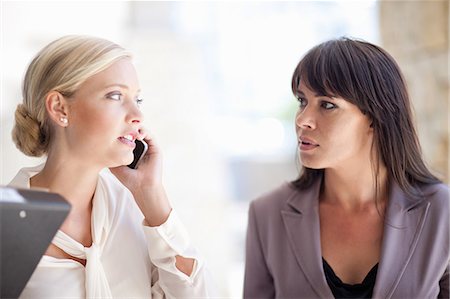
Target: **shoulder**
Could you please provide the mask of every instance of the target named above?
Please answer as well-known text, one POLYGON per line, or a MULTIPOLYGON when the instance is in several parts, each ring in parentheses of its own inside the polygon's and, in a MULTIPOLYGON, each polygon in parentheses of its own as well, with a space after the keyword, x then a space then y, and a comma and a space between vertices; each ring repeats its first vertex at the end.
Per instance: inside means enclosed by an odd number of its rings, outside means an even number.
POLYGON ((433 184, 421 186, 420 189, 422 195, 422 199, 430 203, 431 205, 443 207, 445 206, 449 207, 449 197, 450 195, 449 190, 449 186, 448 186, 444 184, 440 183, 438 184, 433 184))
POLYGON ((287 181, 280 186, 272 190, 265 193, 253 200, 250 204, 250 209, 259 215, 267 215, 279 211, 285 207, 289 198, 298 193, 298 192, 292 184, 287 181))
POLYGON ((404 209, 407 214, 416 215, 416 216, 409 219, 416 219, 419 217, 426 216, 425 218, 421 218, 423 221, 423 231, 425 231, 428 236, 434 239, 439 238, 436 236, 443 236, 448 239, 449 235, 450 223, 449 225, 450 213, 449 187, 441 183, 436 184, 429 184, 417 186, 415 188, 415 196, 405 196, 406 199, 404 209))
POLYGON ((422 188, 424 192, 428 194, 430 196, 438 198, 443 198, 441 199, 448 200, 449 198, 449 186, 446 185, 442 183, 440 183, 438 184, 428 185, 423 188, 422 188))
POLYGON ((126 195, 130 193, 128 189, 111 173, 109 169, 105 168, 99 174, 99 183, 100 183, 109 191, 115 193, 113 194, 122 195, 126 195))
POLYGON ((28 167, 21 168, 15 176, 10 182, 7 186, 18 188, 22 188, 29 189, 30 187, 30 183, 29 185, 30 178, 36 174, 41 171, 45 164, 44 163, 36 166, 28 167))
POLYGON ((431 212, 435 214, 444 214, 447 219, 450 213, 450 199, 449 186, 441 183, 441 184, 426 185, 421 187, 421 191, 423 195, 423 200, 429 203, 430 205, 431 212))
POLYGON ((266 206, 280 205, 289 197, 293 194, 297 192, 294 186, 290 182, 286 182, 276 188, 262 194, 251 202, 252 205, 261 207, 266 206))
POLYGON ((422 198, 418 207, 426 207, 426 214, 418 214, 427 216, 423 218, 422 230, 421 234, 425 247, 424 251, 432 255, 432 250, 434 247, 438 247, 438 253, 434 254, 435 257, 439 257, 442 253, 446 253, 444 259, 448 264, 450 240, 450 212, 449 187, 444 184, 435 184, 431 185, 421 186, 422 198))
POLYGON ((128 212, 132 212, 138 209, 134 200, 133 196, 128 188, 127 188, 106 168, 99 173, 99 177, 97 185, 96 193, 100 192, 107 197, 107 203, 111 212, 118 213, 121 211, 127 210, 128 212))

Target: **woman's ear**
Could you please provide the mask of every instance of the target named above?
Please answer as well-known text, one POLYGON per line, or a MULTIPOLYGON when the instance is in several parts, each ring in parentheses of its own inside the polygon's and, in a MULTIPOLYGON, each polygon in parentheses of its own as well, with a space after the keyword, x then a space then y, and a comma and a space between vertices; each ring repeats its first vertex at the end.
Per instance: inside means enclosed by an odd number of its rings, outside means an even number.
POLYGON ((53 121, 57 125, 64 127, 68 127, 68 113, 69 107, 68 103, 66 99, 60 92, 56 91, 52 91, 47 94, 45 99, 45 103, 47 112, 49 116, 53 121))

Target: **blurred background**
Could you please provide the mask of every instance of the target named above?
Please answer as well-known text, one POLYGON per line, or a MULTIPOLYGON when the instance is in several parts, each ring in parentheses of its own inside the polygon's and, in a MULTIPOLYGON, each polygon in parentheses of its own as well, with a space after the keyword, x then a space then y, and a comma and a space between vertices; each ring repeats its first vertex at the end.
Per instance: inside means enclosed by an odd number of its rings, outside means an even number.
POLYGON ((291 76, 298 61, 309 48, 325 40, 342 36, 357 37, 381 45, 395 57, 403 70, 410 89, 419 134, 426 160, 435 173, 449 184, 449 142, 449 5, 448 1, 387 1, 362 0, 354 1, 175 2, 76 1, 1 1, 1 44, 0 185, 7 184, 21 167, 43 163, 43 159, 26 157, 16 149, 10 138, 15 108, 21 100, 21 81, 28 64, 36 53, 50 41, 67 34, 90 34, 115 41, 133 52, 145 101, 142 108, 146 117, 145 125, 157 135, 165 154, 165 185, 171 200, 187 227, 198 249, 205 257, 221 296, 229 298, 241 298, 244 266, 245 235, 248 201, 297 176, 296 153, 296 140, 293 121, 297 106, 290 89, 291 76))

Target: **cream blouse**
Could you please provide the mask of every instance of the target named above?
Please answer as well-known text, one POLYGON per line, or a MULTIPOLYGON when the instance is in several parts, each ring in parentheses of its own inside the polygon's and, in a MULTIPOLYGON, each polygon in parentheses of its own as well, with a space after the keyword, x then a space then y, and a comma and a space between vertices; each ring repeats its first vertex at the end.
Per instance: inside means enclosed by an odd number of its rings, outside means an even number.
MULTIPOLYGON (((211 297, 211 287, 204 263, 190 242, 186 231, 173 209, 166 222, 156 228, 143 225, 144 216, 138 208, 130 191, 122 185, 109 169, 100 172, 93 200, 91 227, 93 241, 91 247, 85 247, 60 230, 56 234, 52 243, 70 255, 82 259, 86 259, 86 267, 71 259, 61 259, 44 255, 19 298, 118 298, 188 298, 211 297), (192 275, 187 276, 175 267, 175 255, 196 259, 192 275)), ((44 164, 34 167, 21 169, 9 186, 20 188, 30 188, 30 178, 36 174, 43 168, 44 164)))

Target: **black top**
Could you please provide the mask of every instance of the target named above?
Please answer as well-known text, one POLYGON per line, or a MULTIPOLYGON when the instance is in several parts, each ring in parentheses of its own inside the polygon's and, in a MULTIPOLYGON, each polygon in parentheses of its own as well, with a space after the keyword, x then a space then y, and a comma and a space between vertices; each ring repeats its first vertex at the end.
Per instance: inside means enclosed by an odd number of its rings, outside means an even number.
POLYGON ((378 263, 372 268, 364 279, 362 283, 353 285, 349 284, 343 283, 339 277, 337 277, 330 265, 322 257, 324 271, 327 282, 335 298, 371 298, 372 296, 373 290, 375 283, 377 273, 378 263))

